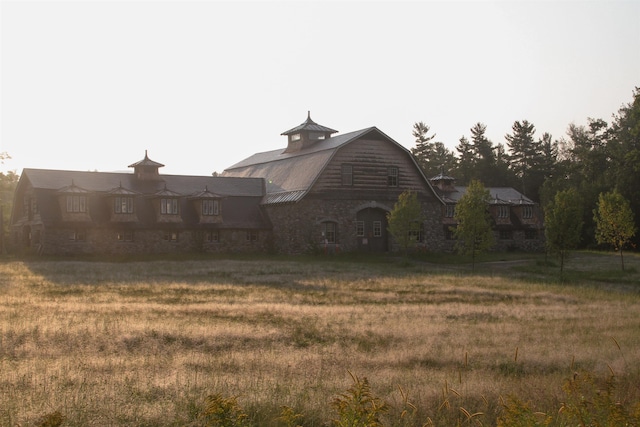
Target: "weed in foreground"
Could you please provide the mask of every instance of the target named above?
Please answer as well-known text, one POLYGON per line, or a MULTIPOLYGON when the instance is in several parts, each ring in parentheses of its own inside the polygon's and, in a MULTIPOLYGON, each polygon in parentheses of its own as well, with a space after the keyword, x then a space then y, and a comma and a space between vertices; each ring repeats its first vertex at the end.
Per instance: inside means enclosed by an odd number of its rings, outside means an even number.
POLYGON ((381 414, 387 412, 389 408, 385 402, 372 394, 369 383, 366 377, 361 380, 355 375, 350 372, 353 382, 352 386, 344 393, 334 399, 333 404, 338 416, 333 422, 336 427, 379 427, 383 426, 380 420, 381 414))

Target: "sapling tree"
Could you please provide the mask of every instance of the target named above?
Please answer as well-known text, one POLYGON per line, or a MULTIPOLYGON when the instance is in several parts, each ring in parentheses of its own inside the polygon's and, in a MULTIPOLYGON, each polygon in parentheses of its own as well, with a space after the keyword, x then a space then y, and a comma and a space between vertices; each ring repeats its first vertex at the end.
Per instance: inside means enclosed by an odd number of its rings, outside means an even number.
POLYGON ((465 193, 458 202, 455 209, 454 218, 458 224, 452 230, 453 234, 457 241, 456 248, 460 254, 469 255, 472 257, 472 268, 475 269, 475 259, 478 254, 488 250, 493 246, 495 242, 491 224, 491 218, 488 209, 490 198, 490 193, 480 181, 472 180, 465 193))
POLYGON ((417 237, 422 226, 423 216, 420 203, 417 197, 417 193, 409 191, 404 191, 399 197, 392 210, 387 214, 388 228, 389 232, 407 255, 410 247, 417 245, 417 237))
POLYGON ((605 193, 600 193, 597 208, 593 210, 596 227, 596 231, 595 236, 598 243, 610 245, 620 253, 621 265, 622 270, 624 270, 624 265, 623 250, 630 242, 636 232, 636 227, 634 221, 634 216, 629 201, 622 196, 617 190, 605 193))
POLYGON ((582 218, 582 205, 581 200, 577 192, 573 187, 569 189, 557 192, 553 200, 545 207, 545 233, 547 249, 551 252, 556 253, 560 256, 560 273, 562 278, 564 262, 570 250, 574 249, 579 245, 583 223, 582 218))

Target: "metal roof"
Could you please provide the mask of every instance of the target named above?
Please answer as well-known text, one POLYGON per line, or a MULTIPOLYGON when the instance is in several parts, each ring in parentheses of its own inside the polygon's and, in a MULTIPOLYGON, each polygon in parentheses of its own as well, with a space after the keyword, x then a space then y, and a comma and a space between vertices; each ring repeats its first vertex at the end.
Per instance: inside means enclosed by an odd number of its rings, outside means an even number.
POLYGON ((296 133, 304 130, 307 131, 326 132, 333 133, 337 133, 338 131, 318 124, 311 120, 310 116, 310 112, 308 112, 308 116, 305 122, 297 126, 282 133, 281 135, 288 135, 296 133))
POLYGON ((146 194, 154 194, 167 188, 176 193, 184 196, 188 196, 205 189, 222 196, 264 196, 264 187, 262 178, 246 179, 231 177, 196 176, 174 175, 160 175, 160 181, 147 181, 138 179, 135 174, 122 172, 95 172, 34 169, 23 169, 23 174, 27 177, 34 188, 57 190, 69 188, 70 182, 86 191, 101 192, 109 192, 121 187, 137 193, 146 194))
MULTIPOLYGON (((512 187, 486 187, 490 194, 490 204, 501 205, 535 205, 535 202, 528 198, 512 187)), ((467 190, 467 186, 455 186, 455 191, 439 191, 440 194, 443 200, 448 203, 456 203, 463 197, 467 190)))

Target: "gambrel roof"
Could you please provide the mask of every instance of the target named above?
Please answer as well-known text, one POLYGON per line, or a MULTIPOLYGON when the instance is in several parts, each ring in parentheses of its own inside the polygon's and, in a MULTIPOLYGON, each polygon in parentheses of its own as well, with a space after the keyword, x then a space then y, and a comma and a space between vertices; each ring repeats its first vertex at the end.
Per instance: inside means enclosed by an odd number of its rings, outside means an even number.
MULTIPOLYGON (((246 177, 257 177, 264 178, 266 182, 266 195, 264 203, 269 204, 300 201, 308 192, 335 155, 338 150, 352 142, 362 138, 384 139, 402 149, 411 159, 415 165, 417 170, 421 172, 409 150, 399 144, 375 127, 364 129, 339 135, 318 142, 311 146, 295 152, 289 152, 284 149, 274 150, 255 154, 231 166, 223 172, 223 176, 246 177)), ((432 187, 425 176, 424 180, 427 186, 432 187)), ((434 195, 439 198, 437 194, 432 190, 434 195)))

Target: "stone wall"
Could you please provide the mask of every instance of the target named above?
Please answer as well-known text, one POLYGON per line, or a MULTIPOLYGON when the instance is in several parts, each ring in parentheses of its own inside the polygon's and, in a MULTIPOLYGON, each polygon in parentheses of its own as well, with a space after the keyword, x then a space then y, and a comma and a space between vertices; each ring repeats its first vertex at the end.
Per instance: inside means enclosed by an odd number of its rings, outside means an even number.
MULTIPOLYGON (((264 207, 273 225, 274 250, 281 253, 295 254, 334 251, 350 252, 358 249, 358 243, 356 232, 356 213, 365 207, 374 207, 388 211, 393 208, 395 201, 332 200, 308 199, 292 204, 272 205, 264 207), (323 241, 321 224, 328 221, 335 222, 337 226, 337 245, 328 248, 323 241)), ((436 202, 423 201, 422 206, 425 217, 423 234, 424 238, 424 249, 431 251, 440 251, 448 249, 441 223, 441 211, 440 204, 436 202)), ((398 249, 393 245, 394 250, 398 249)))

